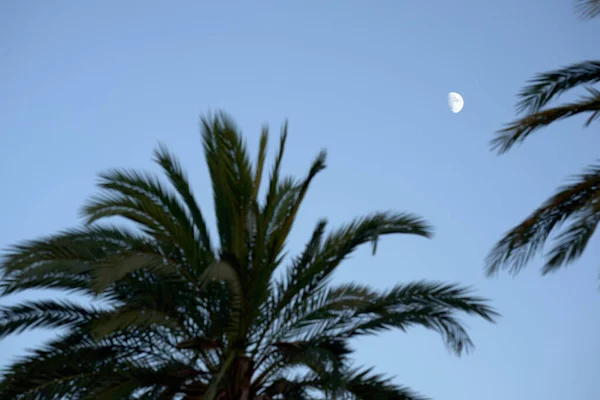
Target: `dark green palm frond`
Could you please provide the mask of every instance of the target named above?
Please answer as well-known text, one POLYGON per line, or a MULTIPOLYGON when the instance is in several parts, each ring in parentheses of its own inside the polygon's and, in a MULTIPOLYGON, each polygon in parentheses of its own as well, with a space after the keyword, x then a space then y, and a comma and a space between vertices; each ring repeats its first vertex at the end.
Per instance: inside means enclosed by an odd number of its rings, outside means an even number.
POLYGON ((35 357, 24 358, 3 371, 4 377, 0 385, 0 398, 13 399, 43 398, 48 399, 60 399, 64 396, 71 398, 78 398, 79 393, 85 390, 94 380, 96 374, 101 371, 106 370, 106 366, 111 362, 117 365, 119 352, 116 348, 103 347, 98 349, 88 348, 76 350, 36 352, 35 357))
POLYGON ((543 273, 550 272, 574 260, 580 256, 596 226, 594 222, 598 217, 600 210, 598 204, 598 196, 600 192, 600 164, 591 167, 581 175, 574 177, 574 182, 563 187, 525 220, 511 230, 497 243, 488 256, 486 262, 487 274, 493 274, 501 268, 508 268, 513 273, 518 273, 534 255, 539 252, 554 230, 562 223, 572 220, 573 226, 559 237, 559 243, 550 253, 550 259, 544 268, 543 273))
POLYGON ((165 258, 157 247, 142 236, 117 228, 92 226, 84 229, 66 231, 48 238, 22 243, 12 247, 4 256, 3 273, 5 277, 2 283, 2 292, 6 294, 35 287, 63 287, 67 289, 78 289, 89 294, 103 292, 108 286, 129 274, 142 269, 174 278, 181 276, 179 269, 165 258))
POLYGON ((270 371, 277 372, 277 367, 282 370, 285 368, 300 367, 307 367, 318 375, 322 375, 337 376, 340 380, 342 372, 349 355, 352 351, 347 344, 345 339, 340 338, 322 337, 312 341, 292 342, 284 342, 274 343, 273 345, 283 358, 275 358, 276 362, 271 365, 271 367, 266 367, 263 377, 268 376, 270 371))
POLYGON ((568 228, 558 235, 556 239, 558 243, 554 245, 551 251, 547 254, 548 260, 542 271, 545 274, 561 266, 565 265, 574 261, 582 255, 600 220, 600 208, 597 204, 591 209, 587 209, 571 217, 573 221, 568 228))
POLYGON ((2 257, 2 270, 3 278, 1 286, 2 295, 37 287, 44 287, 63 288, 69 291, 78 291, 91 294, 92 272, 111 252, 126 251, 133 249, 146 250, 144 240, 130 234, 126 231, 107 227, 103 228, 95 228, 66 231, 50 237, 38 240, 25 242, 12 246, 2 257))
POLYGON ((271 334, 282 335, 280 323, 296 315, 298 309, 314 294, 317 289, 327 283, 327 279, 339 264, 362 244, 376 240, 382 235, 405 233, 428 237, 432 234, 430 226, 422 219, 411 214, 395 213, 377 213, 358 219, 323 238, 326 222, 322 221, 317 225, 312 237, 301 256, 295 260, 285 276, 275 284, 276 289, 271 298, 267 300, 268 307, 262 313, 268 320, 265 324, 265 329, 258 342, 257 347, 263 339, 271 334))
MULTIPOLYGON (((517 109, 518 113, 526 111, 531 114, 537 113, 551 100, 559 96, 566 91, 575 87, 587 84, 593 84, 600 81, 600 61, 587 61, 579 63, 573 64, 554 71, 537 74, 534 78, 530 80, 528 86, 522 89, 518 96, 520 100, 517 105, 517 109)), ((583 0, 582 2, 589 2, 589 0, 583 0)))
POLYGON ((317 253, 305 263, 296 264, 289 270, 289 274, 286 280, 291 291, 288 296, 294 295, 304 288, 315 288, 319 286, 320 282, 329 276, 341 262, 360 246, 368 242, 375 243, 382 236, 394 234, 412 234, 428 238, 432 236, 432 227, 421 218, 412 214, 405 213, 379 212, 359 218, 329 234, 323 241, 317 253))
POLYGON ((597 17, 600 13, 600 0, 575 0, 575 10, 579 16, 585 19, 591 19, 597 17))
POLYGON ((346 338, 327 337, 323 336, 309 341, 281 342, 276 342, 271 345, 271 352, 268 357, 263 359, 260 368, 261 372, 254 381, 254 385, 265 387, 265 383, 272 381, 286 371, 291 370, 296 370, 303 367, 307 368, 317 376, 323 376, 336 377, 339 383, 341 379, 341 375, 349 356, 353 351, 349 346, 346 338))
POLYGON ((121 333, 110 335, 99 341, 81 330, 76 330, 59 338, 8 366, 3 372, 4 378, 0 384, 0 398, 22 399, 43 397, 60 399, 64 396, 75 399, 96 399, 106 390, 115 389, 130 387, 127 383, 137 382, 137 389, 150 385, 173 383, 171 378, 178 378, 177 387, 186 379, 199 376, 202 372, 193 370, 187 364, 172 357, 174 347, 169 347, 169 342, 164 340, 154 332, 149 334, 139 331, 133 331, 128 335, 121 333), (192 375, 185 371, 196 371, 192 375))
POLYGON ((202 265, 202 260, 207 257, 198 245, 195 236, 192 223, 188 212, 181 202, 163 186, 157 178, 149 174, 145 174, 134 171, 120 170, 113 170, 101 175, 100 186, 105 191, 100 195, 94 196, 83 209, 83 213, 89 224, 102 218, 114 216, 120 216, 141 224, 142 230, 159 240, 170 240, 192 264, 202 265))
POLYGON ((24 302, 11 306, 0 306, 0 340, 10 334, 23 332, 24 330, 36 328, 67 328, 85 322, 89 322, 99 314, 99 311, 93 308, 89 308, 83 307, 71 302, 63 301, 44 300, 42 301, 32 301, 24 302))
POLYGON ((282 324, 287 324, 298 315, 299 311, 308 304, 309 299, 315 295, 319 289, 324 286, 335 269, 341 262, 361 245, 371 241, 377 240, 380 236, 392 234, 414 234, 426 237, 431 237, 432 233, 431 227, 422 219, 411 214, 399 213, 376 213, 357 219, 351 223, 333 232, 323 239, 325 220, 319 223, 303 254, 296 260, 288 270, 286 275, 276 285, 276 290, 267 302, 268 306, 264 313, 268 319, 256 347, 261 347, 261 341, 266 338, 270 341, 276 341, 284 335, 286 331, 282 329, 282 324))
MULTIPOLYGON (((160 145, 154 154, 155 160, 164 170, 166 174, 186 205, 199 236, 199 241, 207 254, 214 254, 213 248, 207 226, 202 213, 196 201, 192 191, 187 177, 177 157, 169 152, 165 145, 160 145)), ((207 260, 208 263, 213 260, 207 260)))
POLYGON ((245 226, 252 197, 254 193, 252 171, 246 146, 233 121, 227 114, 220 112, 212 118, 203 118, 201 122, 205 156, 213 186, 215 209, 222 250, 230 251, 240 260, 245 259, 245 251, 244 247, 246 230, 245 226))
POLYGON ((588 126, 593 120, 597 118, 600 112, 600 94, 597 90, 590 89, 590 95, 582 98, 579 102, 567 104, 562 106, 540 111, 530 115, 526 116, 521 119, 511 123, 504 129, 497 132, 497 136, 491 141, 491 148, 501 154, 505 153, 509 150, 516 144, 522 142, 533 132, 556 121, 582 113, 591 113, 585 125, 588 126))
POLYGON ((339 286, 328 291, 326 297, 313 303, 302 312, 285 332, 292 337, 302 332, 309 332, 312 337, 354 337, 359 335, 372 334, 395 328, 404 331, 413 326, 422 326, 440 333, 450 349, 458 355, 472 348, 472 343, 465 329, 456 317, 459 312, 477 315, 493 323, 499 314, 486 304, 487 300, 471 295, 470 289, 458 286, 429 282, 416 282, 404 285, 398 285, 389 291, 380 294, 368 287, 356 284, 339 286))
POLYGON ((274 263, 281 251, 292 227, 298 211, 312 181, 316 175, 326 167, 326 151, 321 151, 313 162, 305 179, 299 184, 289 205, 281 208, 282 212, 276 220, 276 227, 271 237, 271 241, 269 245, 269 254, 267 259, 267 263, 274 263))
POLYGON ((267 249, 267 236, 269 233, 272 219, 277 207, 280 203, 294 187, 293 180, 285 180, 286 184, 282 185, 280 178, 281 171, 280 171, 287 138, 287 122, 282 128, 279 144, 272 170, 270 176, 265 202, 259 215, 256 216, 256 232, 253 262, 253 268, 258 269, 259 265, 263 262, 267 249))
POLYGON ((288 304, 300 293, 309 294, 322 285, 338 266, 345 259, 360 246, 368 242, 375 243, 381 236, 395 234, 412 234, 425 237, 431 237, 432 229, 424 220, 417 216, 405 213, 382 212, 369 215, 355 220, 330 234, 325 238, 315 254, 308 258, 302 258, 289 269, 281 288, 282 302, 288 304))
POLYGON ((283 259, 282 252, 302 202, 314 177, 325 168, 326 153, 321 151, 314 161, 305 179, 297 184, 291 179, 284 179, 277 188, 277 206, 273 211, 273 217, 270 222, 262 221, 262 225, 264 225, 266 246, 261 267, 254 270, 252 276, 253 287, 252 306, 256 311, 268 296, 268 286, 272 284, 271 277, 283 259))
MULTIPOLYGON (((119 366, 119 368, 108 375, 105 381, 100 382, 86 393, 86 398, 93 399, 102 399, 106 400, 117 399, 130 399, 132 394, 140 389, 155 388, 174 388, 177 392, 182 386, 188 389, 192 386, 191 378, 196 383, 200 383, 194 379, 202 373, 193 369, 183 363, 175 361, 171 361, 157 366, 150 366, 145 363, 135 362, 129 362, 119 366), (185 384, 187 379, 189 383, 185 384)), ((197 388, 199 385, 192 385, 197 388)))
POLYGON ((371 369, 358 369, 349 371, 345 377, 343 386, 344 390, 353 396, 357 400, 427 400, 427 398, 420 395, 405 387, 394 384, 390 379, 378 374, 373 374, 371 369))

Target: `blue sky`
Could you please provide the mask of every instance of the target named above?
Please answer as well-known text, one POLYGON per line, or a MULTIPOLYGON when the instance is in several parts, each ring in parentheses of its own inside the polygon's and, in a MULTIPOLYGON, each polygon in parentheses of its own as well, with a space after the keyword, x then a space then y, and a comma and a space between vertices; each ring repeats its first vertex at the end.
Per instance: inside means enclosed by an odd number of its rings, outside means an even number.
MULTIPOLYGON (((499 158, 487 150, 492 133, 515 116, 516 93, 531 75, 577 61, 597 58, 600 20, 580 22, 573 13, 571 0, 441 1, 262 1, 248 2, 184 1, 114 1, 88 2, 0 1, 0 181, 2 185, 0 247, 79 224, 77 213, 87 196, 94 194, 95 173, 114 166, 154 169, 150 152, 160 140, 178 154, 192 177, 199 202, 210 216, 212 201, 198 133, 198 114, 221 108, 234 115, 255 153, 261 124, 269 122, 275 138, 285 117, 290 121, 289 151, 283 167, 290 173, 302 174, 321 147, 329 149, 329 167, 314 184, 291 239, 290 250, 299 250, 319 217, 327 216, 333 226, 367 212, 389 208, 421 214, 437 228, 434 240, 400 237, 383 240, 374 259, 366 247, 339 269, 336 281, 357 281, 381 288, 416 279, 454 281, 475 286, 478 293, 490 298, 504 317, 495 325, 465 318, 477 347, 472 354, 458 358, 448 353, 437 335, 418 328, 405 333, 395 331, 356 342, 358 361, 395 376, 396 381, 439 400, 599 399, 600 310, 598 237, 577 264, 552 276, 539 277, 539 259, 515 279, 504 273, 496 279, 484 278, 483 258, 502 233, 521 220, 570 176, 597 159, 600 140, 593 127, 584 131, 581 118, 563 122, 540 132, 510 154, 499 158), (446 97, 451 90, 463 94, 465 109, 458 115, 447 110, 446 97)), ((0 341, 0 365, 49 336, 47 332, 34 332, 0 341)), ((27 293, 19 299, 41 296, 27 293)))

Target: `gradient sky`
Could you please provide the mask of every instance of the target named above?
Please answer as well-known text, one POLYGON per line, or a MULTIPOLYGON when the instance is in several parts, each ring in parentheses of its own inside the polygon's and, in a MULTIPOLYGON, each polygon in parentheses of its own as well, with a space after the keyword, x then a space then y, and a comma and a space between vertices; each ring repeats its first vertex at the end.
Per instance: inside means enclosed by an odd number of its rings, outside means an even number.
MULTIPOLYGON (((111 167, 135 167, 155 170, 150 153, 160 140, 178 154, 192 177, 196 194, 212 224, 212 198, 198 133, 198 114, 220 108, 234 115, 255 155, 261 123, 270 123, 272 150, 282 122, 289 117, 290 135, 284 169, 302 175, 320 148, 329 149, 328 169, 316 180, 290 240, 290 251, 300 250, 319 217, 327 216, 333 226, 370 211, 389 209, 419 213, 437 227, 434 240, 409 237, 385 238, 374 258, 366 247, 340 268, 335 281, 356 281, 384 289, 396 283, 426 278, 474 285, 478 293, 491 299, 503 316, 497 325, 465 317, 476 345, 474 353, 458 358, 448 353, 438 335, 421 329, 383 334, 356 342, 358 361, 395 376, 396 381, 439 400, 600 399, 600 310, 598 237, 576 265, 547 277, 539 277, 540 259, 515 278, 505 273, 491 280, 483 275, 483 258, 504 232, 527 215, 570 176, 596 160, 599 146, 598 125, 584 131, 578 118, 547 128, 507 155, 499 158, 487 149, 493 132, 515 117, 516 93, 534 73, 597 57, 600 20, 578 22, 570 0, 349 1, 92 1, 0 1, 0 247, 79 224, 78 209, 94 191, 95 173, 111 167), (466 104, 460 115, 449 112, 445 99, 450 90, 462 93, 466 104)), ((48 332, 32 332, 0 341, 0 366, 48 336, 48 332)), ((40 297, 29 292, 18 299, 40 297)))

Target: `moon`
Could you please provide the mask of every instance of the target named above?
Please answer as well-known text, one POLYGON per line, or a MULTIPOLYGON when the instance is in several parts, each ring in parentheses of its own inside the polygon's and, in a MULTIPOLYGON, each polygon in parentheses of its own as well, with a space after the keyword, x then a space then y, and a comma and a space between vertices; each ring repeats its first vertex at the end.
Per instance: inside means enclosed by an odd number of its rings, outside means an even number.
POLYGON ((455 92, 450 92, 448 95, 448 105, 450 109, 453 113, 458 113, 463 109, 464 105, 464 101, 461 95, 455 92))

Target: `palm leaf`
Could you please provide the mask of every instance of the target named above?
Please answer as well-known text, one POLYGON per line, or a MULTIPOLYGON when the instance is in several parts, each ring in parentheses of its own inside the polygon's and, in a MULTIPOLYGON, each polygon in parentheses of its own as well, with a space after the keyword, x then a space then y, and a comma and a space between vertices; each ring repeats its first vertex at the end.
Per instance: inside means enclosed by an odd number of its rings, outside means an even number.
MULTIPOLYGON (((518 95, 520 99, 517 105, 517 109, 518 113, 526 111, 531 114, 537 113, 549 102, 568 90, 578 86, 600 82, 600 61, 585 61, 567 66, 554 71, 537 74, 518 95)), ((600 5, 598 1, 581 0, 580 3, 591 3, 595 2, 600 5)))
POLYGON ((579 16, 585 19, 591 19, 597 17, 600 13, 600 0, 575 0, 575 10, 579 16))
POLYGON ((544 268, 543 273, 552 271, 577 259, 583 251, 595 228, 600 211, 597 200, 600 186, 600 165, 590 166, 583 174, 574 177, 572 183, 561 188, 540 207, 526 219, 507 233, 495 246, 486 259, 487 274, 493 274, 501 268, 507 268, 513 273, 519 272, 530 259, 541 250, 543 246, 555 229, 568 220, 574 221, 572 227, 559 237, 560 242, 550 253, 550 259, 544 268))
POLYGON ((531 133, 556 121, 569 117, 583 113, 592 113, 587 121, 586 126, 590 124, 598 115, 600 111, 600 95, 597 91, 591 90, 589 96, 584 97, 578 102, 568 104, 561 106, 537 112, 511 123, 505 128, 497 132, 496 136, 491 142, 491 148, 501 154, 506 152, 512 148, 515 144, 523 142, 531 133))
POLYGON ((68 301, 62 301, 44 300, 42 301, 29 301, 11 306, 4 306, 0 307, 0 339, 14 333, 19 333, 27 329, 40 328, 67 328, 81 323, 90 321, 98 315, 99 311, 93 308, 86 308, 68 301))
MULTIPOLYGON (((154 154, 155 160, 164 170, 173 185, 183 200, 186 205, 199 236, 199 240, 207 254, 213 254, 213 250, 209 233, 201 210, 196 202, 186 175, 181 166, 177 158, 172 154, 168 150, 164 145, 160 145, 154 154)), ((206 261, 211 262, 212 258, 206 261)))
POLYGON ((356 369, 348 372, 345 378, 344 389, 351 394, 358 400, 379 400, 383 399, 394 400, 426 400, 427 398, 420 395, 407 388, 392 383, 390 379, 386 378, 380 374, 373 374, 371 369, 356 369))

